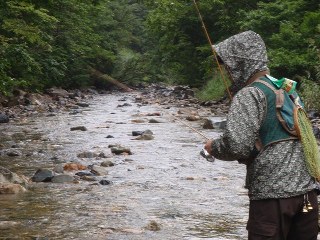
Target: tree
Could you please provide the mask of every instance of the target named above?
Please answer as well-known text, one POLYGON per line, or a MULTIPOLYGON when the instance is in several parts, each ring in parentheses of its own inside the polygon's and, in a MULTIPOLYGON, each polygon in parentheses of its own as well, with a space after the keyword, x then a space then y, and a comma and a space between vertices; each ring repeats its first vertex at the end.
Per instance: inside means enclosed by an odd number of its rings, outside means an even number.
POLYGON ((46 33, 46 29, 53 27, 57 23, 57 19, 49 14, 45 9, 37 8, 31 3, 23 1, 6 1, 1 3, 0 18, 0 41, 1 45, 0 50, 1 55, 0 64, 0 76, 1 78, 0 91, 7 93, 12 92, 15 87, 37 87, 42 84, 38 80, 42 73, 42 66, 37 56, 42 53, 46 53, 51 51, 51 37, 46 33))

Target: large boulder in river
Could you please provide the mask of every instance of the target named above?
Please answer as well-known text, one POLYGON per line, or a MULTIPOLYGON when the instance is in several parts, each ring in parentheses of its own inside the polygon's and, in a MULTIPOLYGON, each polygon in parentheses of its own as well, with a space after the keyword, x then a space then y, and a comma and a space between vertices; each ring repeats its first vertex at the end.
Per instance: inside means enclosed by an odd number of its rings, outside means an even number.
POLYGON ((23 192, 27 191, 26 190, 24 187, 19 184, 7 183, 0 183, 0 194, 15 194, 23 192))
POLYGON ((65 174, 60 174, 62 175, 57 175, 52 178, 51 182, 56 183, 73 183, 75 180, 76 179, 72 176, 65 174))
POLYGON ((34 175, 31 179, 33 182, 50 182, 54 176, 54 175, 53 171, 46 169, 38 169, 34 175))
POLYGON ((0 166, 0 183, 7 183, 22 184, 26 184, 28 182, 27 178, 23 176, 19 176, 18 174, 14 173, 9 170, 5 168, 0 166))
POLYGON ((27 190, 20 184, 26 185, 28 181, 26 177, 22 176, 20 176, 3 167, 0 167, 0 194, 14 194, 22 192, 24 192, 27 190))

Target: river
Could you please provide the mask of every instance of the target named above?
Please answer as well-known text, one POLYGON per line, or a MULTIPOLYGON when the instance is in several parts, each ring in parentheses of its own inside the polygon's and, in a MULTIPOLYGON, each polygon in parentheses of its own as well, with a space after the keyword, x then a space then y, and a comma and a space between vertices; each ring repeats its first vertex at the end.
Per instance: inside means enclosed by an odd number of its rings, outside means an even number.
MULTIPOLYGON (((174 119, 169 113, 176 113, 180 108, 174 107, 165 110, 157 104, 145 104, 135 101, 137 92, 98 95, 88 101, 89 107, 83 108, 81 113, 75 115, 63 112, 50 116, 29 117, 20 121, 0 125, 0 131, 11 137, 9 142, 1 141, 7 144, 16 144, 15 149, 22 152, 20 156, 10 157, 4 154, 0 155, 0 165, 29 178, 40 168, 53 169, 57 164, 77 161, 85 165, 99 164, 104 160, 100 158, 78 158, 77 154, 86 151, 110 153, 109 145, 118 144, 130 148, 132 155, 113 155, 112 159, 115 165, 108 168, 108 175, 99 178, 111 181, 111 185, 101 185, 96 182, 82 181, 67 184, 49 183, 31 183, 27 192, 14 195, 0 195, 0 222, 8 223, 8 227, 0 230, 0 239, 39 239, 144 240, 218 239, 225 240, 246 239, 247 233, 245 229, 247 220, 248 202, 247 192, 244 188, 245 166, 232 162, 216 161, 212 163, 199 156, 204 140, 192 130, 174 119), (143 131, 148 129, 153 132, 154 140, 135 140, 132 131, 143 131), (71 127, 85 126, 88 131, 70 131, 71 127), (154 112, 161 112, 161 116, 146 116, 154 112), (160 123, 149 123, 150 118, 158 119, 160 123), (127 102, 127 106, 118 106, 127 102), (132 121, 139 119, 143 121, 132 121)), ((198 120, 188 123, 211 138, 219 136, 220 132, 202 129, 198 120)), ((210 115, 209 111, 204 111, 202 115, 210 115)))

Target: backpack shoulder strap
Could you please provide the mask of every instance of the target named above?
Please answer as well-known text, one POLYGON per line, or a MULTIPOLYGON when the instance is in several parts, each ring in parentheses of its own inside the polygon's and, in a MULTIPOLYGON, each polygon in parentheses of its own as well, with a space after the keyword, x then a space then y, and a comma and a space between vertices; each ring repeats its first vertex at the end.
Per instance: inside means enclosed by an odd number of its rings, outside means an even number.
POLYGON ((277 89, 269 83, 261 79, 257 79, 259 80, 255 80, 254 83, 259 83, 263 84, 273 91, 275 93, 276 97, 276 108, 279 109, 283 106, 284 102, 284 97, 283 90, 281 89, 277 89))

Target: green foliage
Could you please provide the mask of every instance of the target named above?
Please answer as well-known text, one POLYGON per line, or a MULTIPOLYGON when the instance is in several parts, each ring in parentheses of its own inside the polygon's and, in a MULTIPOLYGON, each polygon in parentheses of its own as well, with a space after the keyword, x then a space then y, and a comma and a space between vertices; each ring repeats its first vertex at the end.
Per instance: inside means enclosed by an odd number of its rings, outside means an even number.
MULTIPOLYGON (((0 83, 0 92, 9 93, 16 88, 25 88, 29 90, 36 91, 53 86, 69 88, 88 86, 96 82, 90 77, 89 66, 108 74, 115 72, 117 76, 122 77, 115 64, 125 65, 125 62, 121 62, 121 51, 126 48, 133 52, 135 56, 141 55, 143 46, 143 35, 145 8, 136 1, 129 1, 87 0, 83 1, 71 0, 42 1, 30 0, 0 1, 0 72, 1 76, 0 83)), ((128 72, 130 68, 126 66, 127 70, 122 72, 128 72)))
POLYGON ((211 79, 204 85, 206 86, 202 87, 199 91, 196 92, 197 99, 198 98, 203 101, 216 100, 220 99, 226 95, 226 88, 224 82, 224 80, 220 77, 216 77, 211 79))
POLYGON ((314 109, 315 110, 320 111, 320 100, 319 102, 320 96, 320 85, 316 83, 306 79, 303 79, 301 82, 301 88, 300 86, 301 95, 303 99, 305 105, 308 110, 314 109))
POLYGON ((270 62, 270 67, 275 75, 282 76, 288 76, 292 78, 299 76, 305 76, 314 81, 316 80, 316 67, 319 60, 319 29, 320 24, 319 11, 319 4, 317 1, 295 0, 279 0, 272 2, 258 2, 258 8, 248 13, 244 19, 239 22, 242 29, 251 29, 256 31, 262 35, 267 45, 270 62))
MULTIPOLYGON (((90 73, 90 67, 128 84, 136 84, 142 81, 162 81, 173 84, 186 84, 196 87, 206 86, 198 95, 204 99, 220 96, 220 87, 224 85, 218 79, 217 67, 212 56, 212 50, 208 42, 193 2, 189 0, 163 0, 159 1, 147 0, 120 0, 116 1, 104 0, 51 0, 47 1, 29 0, 5 0, 0 2, 0 92, 9 94, 16 88, 39 91, 52 86, 72 88, 89 86, 93 84, 105 87, 101 79, 94 79, 90 73)), ((226 0, 196 0, 207 30, 213 44, 241 31, 253 30, 261 34, 267 45, 271 71, 275 77, 283 76, 295 79, 307 79, 312 82, 320 83, 320 13, 318 0, 250 0, 246 1, 226 0)))
POLYGON ((147 71, 145 67, 147 65, 146 64, 145 60, 141 54, 133 51, 129 49, 123 49, 118 52, 117 60, 116 58, 113 74, 115 78, 130 84, 137 84, 148 79, 147 71))
POLYGON ((50 42, 50 38, 46 32, 46 30, 50 25, 54 25, 57 21, 54 17, 50 16, 45 9, 38 9, 31 3, 24 1, 6 1, 1 4, 0 27, 0 39, 1 45, 0 52, 1 56, 0 65, 1 78, 0 91, 5 94, 9 94, 16 88, 30 88, 35 91, 43 86, 39 79, 42 75, 42 68, 40 59, 36 57, 43 52, 49 52, 51 48, 50 42))

